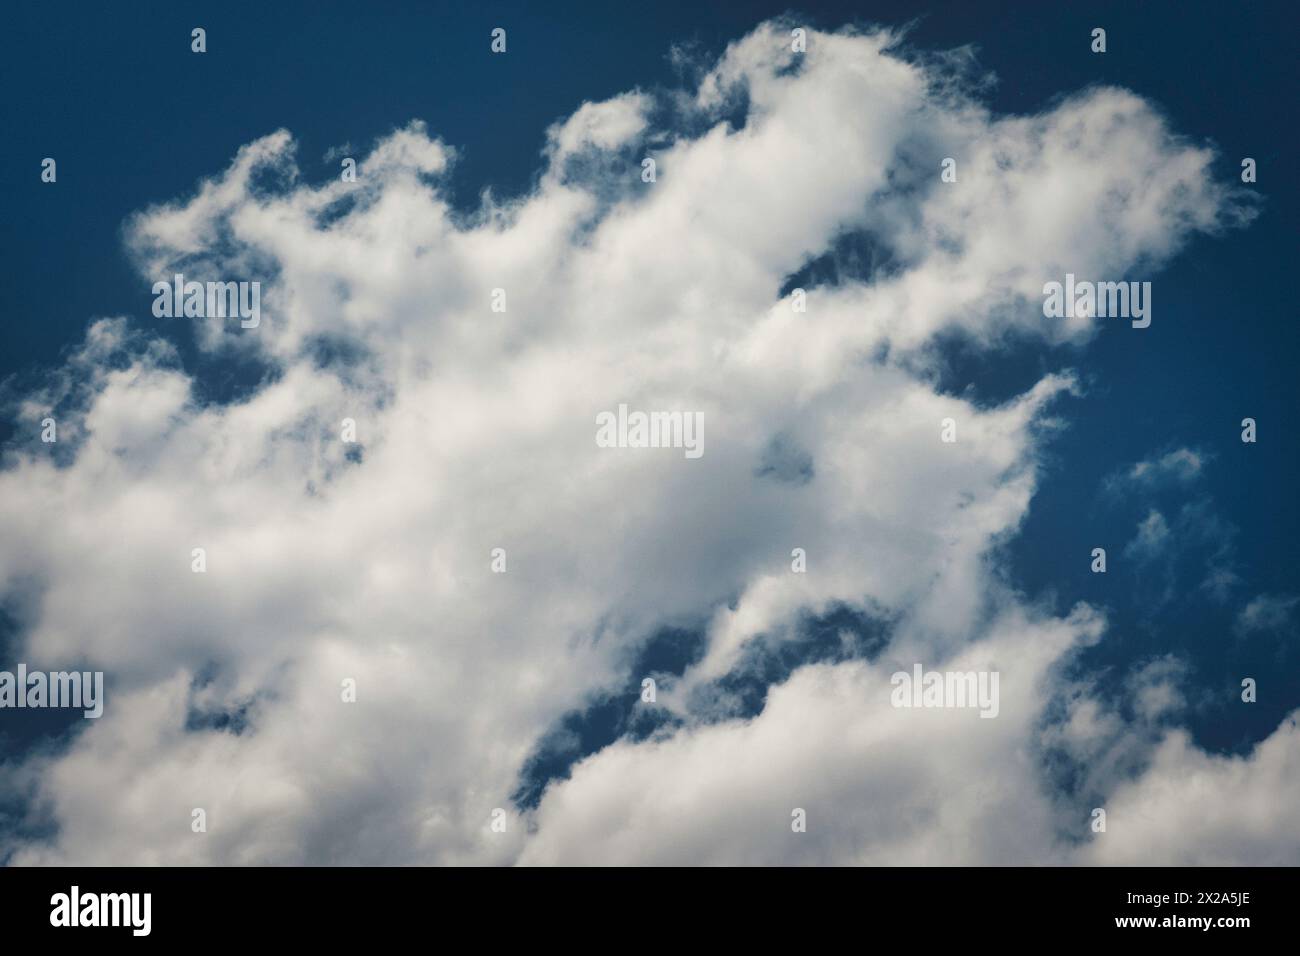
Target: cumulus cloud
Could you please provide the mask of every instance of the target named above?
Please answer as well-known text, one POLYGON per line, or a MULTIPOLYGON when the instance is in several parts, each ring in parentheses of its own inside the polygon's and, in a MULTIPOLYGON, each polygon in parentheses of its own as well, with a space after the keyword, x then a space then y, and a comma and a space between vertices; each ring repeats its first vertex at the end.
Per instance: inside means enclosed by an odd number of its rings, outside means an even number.
MULTIPOLYGON (((246 398, 209 403, 149 319, 96 322, 80 352, 20 409, 29 425, 56 407, 69 448, 15 447, 0 474, 0 590, 31 595, 21 651, 34 664, 80 661, 111 674, 105 715, 57 751, 29 755, 6 769, 48 835, 9 843, 15 863, 777 862, 1045 862, 1081 853, 1087 811, 1049 792, 1036 757, 1074 649, 1103 638, 1103 619, 1086 607, 1059 618, 1007 589, 989 560, 1025 518, 1056 399, 1077 387, 1064 369, 1000 406, 985 409, 936 389, 935 336, 955 331, 990 349, 1007 339, 1086 344, 1094 322, 1042 318, 1041 286, 1067 272, 1106 277, 1159 266, 1189 239, 1245 220, 1242 203, 1209 175, 1210 151, 1181 140, 1152 105, 1123 89, 1092 88, 1031 117, 990 114, 944 62, 909 56, 890 32, 815 33, 798 61, 780 24, 766 24, 734 44, 686 91, 584 104, 548 132, 534 189, 463 215, 453 211, 441 180, 456 153, 416 122, 381 139, 360 163, 357 182, 304 183, 288 130, 252 142, 193 195, 142 211, 127 228, 142 280, 262 281, 262 324, 197 318, 200 345, 212 355, 273 369, 246 398), (511 806, 523 765, 558 718, 624 682, 636 653, 659 628, 702 621, 700 657, 666 686, 657 705, 675 719, 649 741, 620 741, 585 759, 531 811, 511 806), (876 657, 798 667, 751 720, 726 717, 711 694, 756 642, 788 642, 808 615, 845 605, 891 620, 889 647, 876 657), (888 673, 913 663, 1003 671, 999 718, 890 708, 888 673), (619 406, 702 412, 709 436, 705 456, 595 446, 595 415, 619 406), (806 313, 793 310, 789 278, 849 233, 874 243, 888 269, 808 289, 806 313), (646 144, 658 163, 656 183, 638 176, 646 144), (808 810, 808 834, 790 832, 791 808, 808 810), (957 158, 958 183, 939 181, 942 158, 957 158), (208 833, 190 833, 191 808, 207 810, 208 833), (206 549, 207 573, 191 573, 194 547, 206 549), (791 571, 793 548, 806 549, 807 573, 791 571), (506 833, 490 829, 493 809, 507 810, 506 833), (342 680, 356 681, 357 702, 341 702, 342 680), (506 573, 491 570, 492 549, 506 550, 506 573), (356 422, 357 443, 341 441, 343 419, 356 422)), ((1122 786, 1126 820, 1167 799, 1151 774, 1189 763, 1218 783, 1238 772, 1177 737, 1151 735, 1155 769, 1122 786)), ((1251 759, 1271 786, 1295 760, 1294 733, 1283 728, 1251 759)), ((1124 737, 1123 720, 1080 691, 1071 706, 1080 736, 1088 722, 1124 737)), ((1149 691, 1145 712, 1165 713, 1175 701, 1149 691)))
POLYGON ((1063 860, 1068 845, 1055 840, 1055 809, 1039 783, 1032 753, 1044 699, 1052 694, 1052 668, 1071 650, 1098 638, 1103 621, 1083 607, 1066 619, 1045 619, 1013 611, 991 623, 987 633, 950 658, 925 661, 926 668, 1000 671, 1000 709, 996 719, 982 720, 974 709, 913 710, 891 706, 891 673, 913 669, 908 657, 805 667, 772 692, 762 713, 751 721, 730 721, 691 728, 663 740, 615 744, 581 764, 570 780, 548 792, 537 814, 538 832, 523 853, 523 863, 863 864, 912 865, 1051 862, 1063 860), (793 809, 806 812, 807 832, 792 830, 793 809))
POLYGON ((1150 865, 1154 860, 1163 865, 1293 865, 1300 856, 1300 819, 1291 796, 1300 784, 1300 734, 1294 713, 1250 754, 1243 757, 1210 755, 1194 745, 1186 731, 1173 730, 1158 744, 1144 772, 1118 785, 1107 803, 1107 831, 1088 845, 1080 858, 1084 862, 1111 865, 1150 865))
POLYGON ((549 129, 547 135, 551 159, 564 158, 586 149, 609 150, 622 146, 642 132, 646 125, 646 114, 653 104, 651 98, 642 93, 630 92, 599 103, 585 103, 569 117, 549 129))

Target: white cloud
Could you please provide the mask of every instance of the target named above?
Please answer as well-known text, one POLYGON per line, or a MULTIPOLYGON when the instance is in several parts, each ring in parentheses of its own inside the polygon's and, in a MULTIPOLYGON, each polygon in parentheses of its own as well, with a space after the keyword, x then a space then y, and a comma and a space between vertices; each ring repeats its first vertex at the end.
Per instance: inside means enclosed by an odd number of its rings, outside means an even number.
POLYGON ((1136 535, 1125 547, 1124 554, 1140 563, 1150 562, 1161 556, 1170 544, 1171 536, 1169 524, 1161 512, 1153 509, 1139 524, 1136 535))
POLYGON ((1119 493, 1136 488, 1149 490, 1168 484, 1189 484, 1201 476, 1207 460, 1206 453, 1182 447, 1161 455, 1141 460, 1126 470, 1111 476, 1106 480, 1105 488, 1112 493, 1119 493))
POLYGON ((651 97, 637 92, 630 92, 599 103, 585 103, 569 117, 547 131, 553 161, 588 148, 609 150, 622 146, 642 132, 646 125, 646 114, 652 105, 651 97))
POLYGON ((1108 831, 1090 843, 1081 862, 1111 865, 1293 865, 1300 856, 1300 818, 1293 798, 1300 784, 1300 741, 1296 721, 1300 712, 1292 712, 1269 738, 1265 739, 1246 757, 1223 757, 1207 754, 1193 744, 1184 730, 1171 731, 1154 751, 1149 767, 1138 777, 1119 786, 1106 802, 1108 831))
POLYGON ((615 744, 579 765, 571 780, 552 788, 537 813, 538 832, 521 859, 529 864, 910 864, 1041 863, 1064 860, 1067 846, 1054 838, 1054 810, 1038 782, 1033 755, 1035 728, 1051 690, 1050 670, 1071 648, 1098 638, 1103 622, 1083 607, 1066 620, 1028 618, 1016 611, 994 621, 986 634, 951 658, 923 661, 927 669, 1000 671, 999 716, 986 721, 974 710, 916 710, 891 707, 890 673, 913 668, 909 658, 804 667, 771 693, 764 712, 754 719, 691 728, 663 741, 615 744), (807 812, 807 833, 792 832, 793 809, 807 812))
POLYGON ((202 404, 172 353, 122 319, 93 326, 85 349, 23 408, 31 423, 53 404, 65 408, 76 459, 55 463, 42 445, 19 452, 0 475, 0 592, 40 594, 22 652, 39 664, 84 660, 112 675, 105 715, 60 754, 32 756, 12 772, 59 830, 15 847, 17 862, 498 862, 585 858, 918 861, 1059 860, 1069 849, 1030 755, 1058 665, 1102 626, 1087 608, 1059 620, 1001 589, 988 557, 1022 522, 1035 487, 1040 430, 1052 399, 1075 386, 1069 374, 1048 375, 1021 397, 991 410, 936 391, 929 343, 954 328, 993 348, 1006 334, 1086 342, 1091 324, 1051 325, 1039 309, 1042 282, 1067 271, 1108 276, 1157 265, 1191 237, 1241 219, 1240 207, 1208 173, 1209 152, 1178 140, 1151 106, 1127 91, 1096 88, 1032 117, 994 117, 931 68, 892 54, 890 34, 816 34, 796 70, 781 29, 768 24, 731 47, 691 95, 662 102, 705 131, 648 130, 648 93, 586 105, 550 130, 535 191, 466 219, 453 213, 439 181, 454 153, 417 123, 384 138, 361 163, 358 182, 302 183, 287 131, 256 140, 192 197, 142 212, 127 232, 144 279, 262 279, 262 325, 201 319, 202 346, 271 362, 279 373, 231 405, 202 404), (823 665, 796 671, 753 722, 703 726, 688 693, 726 672, 755 637, 779 642, 803 613, 838 603, 881 610, 898 620, 888 660, 996 661, 1007 673, 998 720, 881 711, 885 664, 823 665), (530 838, 518 816, 504 835, 489 831, 491 809, 507 807, 525 759, 559 716, 623 681, 630 656, 658 626, 706 619, 707 653, 663 698, 686 722, 669 740, 609 747, 545 797, 530 838), (619 404, 703 412, 709 436, 704 458, 594 446, 594 416, 619 404), (811 290, 806 314, 777 297, 786 279, 848 229, 866 231, 898 265, 886 275, 811 290), (757 467, 776 434, 794 436, 816 475, 807 483, 775 481, 757 467), (247 708, 244 734, 185 729, 189 708, 247 708), (654 132, 659 181, 644 185, 622 147, 654 132), (739 129, 721 119, 738 85, 748 89, 749 117, 739 129), (791 843, 789 808, 809 806, 808 841, 791 843), (357 421, 360 461, 338 439, 343 418, 357 421), (958 157, 959 183, 939 183, 942 157, 958 157), (208 809, 209 833, 190 833, 190 810, 208 809), (791 548, 808 550, 808 574, 790 573, 791 548), (191 548, 207 549, 208 573, 190 573, 191 548), (489 570, 494 547, 508 550, 507 574, 489 570), (342 679, 357 680, 358 703, 340 702, 342 679), (957 443, 940 442, 940 421, 957 421, 957 443), (495 288, 507 290, 508 311, 490 310, 495 288), (317 362, 322 340, 345 358, 317 362), (591 145, 600 161, 568 162, 591 145))
POLYGON ((1293 611, 1300 602, 1300 597, 1293 595, 1274 595, 1264 594, 1254 598, 1240 611, 1236 620, 1236 629, 1239 634, 1248 634, 1261 631, 1276 632, 1285 629, 1291 620, 1293 611))

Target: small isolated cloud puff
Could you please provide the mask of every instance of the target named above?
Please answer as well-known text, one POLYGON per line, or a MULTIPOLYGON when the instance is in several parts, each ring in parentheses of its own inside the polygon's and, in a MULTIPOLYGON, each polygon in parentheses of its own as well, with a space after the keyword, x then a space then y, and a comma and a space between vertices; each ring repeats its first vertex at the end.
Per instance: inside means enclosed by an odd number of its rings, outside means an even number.
POLYGON ((1235 624, 1236 632, 1243 635, 1258 632, 1278 632, 1286 629, 1291 622, 1293 611, 1300 602, 1300 597, 1293 595, 1274 595, 1264 594, 1254 598, 1239 612, 1235 624))
POLYGON ((1104 487, 1110 492, 1118 494, 1134 488, 1152 490, 1168 485, 1186 485, 1192 483, 1202 475, 1207 459, 1205 452, 1184 448, 1176 449, 1158 457, 1154 456, 1135 463, 1131 468, 1107 477, 1104 487))

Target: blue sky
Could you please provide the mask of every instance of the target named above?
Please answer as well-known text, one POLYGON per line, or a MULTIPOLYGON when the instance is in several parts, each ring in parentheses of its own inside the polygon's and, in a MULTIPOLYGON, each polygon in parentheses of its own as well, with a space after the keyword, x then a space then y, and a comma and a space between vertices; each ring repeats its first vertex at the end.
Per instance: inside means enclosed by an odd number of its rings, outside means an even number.
MULTIPOLYGON (((1062 619, 1081 601, 1106 613, 1106 637, 1068 657, 1040 721, 1050 724, 1078 686, 1130 722, 1142 706, 1134 675, 1171 674, 1181 703, 1118 738, 1147 740, 1183 726, 1204 753, 1245 758, 1300 706, 1296 510, 1297 456, 1289 425, 1300 340, 1291 313, 1297 207, 1288 161, 1298 144, 1285 108, 1295 89, 1294 16, 1284 4, 1252 4, 1249 15, 1213 4, 824 4, 791 13, 785 5, 662 3, 650 9, 581 3, 548 13, 526 4, 388 4, 322 11, 319 4, 137 4, 129 10, 31 5, 12 11, 4 34, 7 213, 0 237, 7 319, 0 327, 5 413, 0 433, 13 455, 32 454, 22 399, 51 387, 96 318, 127 316, 126 328, 173 343, 196 408, 236 405, 291 379, 298 352, 209 347, 189 324, 153 320, 139 212, 192 197, 199 181, 222 173, 240 148, 284 128, 296 142, 297 181, 265 184, 270 193, 335 181, 339 155, 365 156, 376 142, 417 119, 456 155, 437 187, 450 215, 473 221, 486 188, 503 208, 545 191, 547 130, 579 108, 637 89, 654 98, 665 144, 686 128, 665 103, 728 47, 774 16, 829 32, 851 24, 905 28, 908 55, 969 48, 975 66, 960 80, 993 117, 1045 115, 1091 90, 1118 86, 1137 94, 1177 137, 1170 149, 1212 149, 1207 179, 1234 191, 1250 222, 1222 230, 1184 228, 1176 253, 1134 257, 1132 277, 1153 280, 1155 319, 1145 331, 1112 321, 1084 340, 1052 341, 1014 329, 946 328, 917 346, 913 367, 934 392, 992 415, 1052 374, 1072 369, 1080 386, 1042 414, 1058 424, 1024 440, 1036 474, 1024 512, 990 539, 986 587, 1008 588, 1011 603, 1062 619), (492 27, 508 29, 509 52, 494 57, 487 45, 492 27), (1090 53, 1087 36, 1096 25, 1107 29, 1106 54, 1090 53), (1258 703, 1240 703, 1240 679, 1259 679, 1258 703), (1143 525, 1164 535, 1147 553, 1134 543, 1143 525), (1089 572, 1091 548, 1107 548, 1107 574, 1089 572), (1258 161, 1258 183, 1239 183, 1241 158, 1258 161), (207 29, 208 52, 190 53, 189 29, 207 29), (57 158, 58 183, 40 182, 40 159, 57 158), (1258 442, 1240 441, 1242 418, 1258 421, 1258 442)), ((637 709, 636 691, 646 670, 677 676, 704 660, 718 595, 695 597, 686 573, 646 588, 681 598, 663 618, 613 602, 594 617, 616 632, 623 614, 646 626, 601 663, 603 677, 528 712, 547 716, 503 749, 518 813, 535 812, 545 786, 627 733, 628 741, 762 712, 767 692, 808 663, 875 661, 881 623, 907 609, 832 605, 798 615, 792 642, 750 645, 748 661, 694 685, 703 696, 740 694, 732 710, 690 703, 652 715, 637 709), (862 640, 848 650, 826 636, 843 626, 862 640)), ((324 660, 322 649, 247 666, 214 636, 171 663, 190 689, 187 726, 239 740, 277 691, 267 672, 324 660), (194 702, 212 682, 209 711, 194 702)), ((137 694, 168 679, 135 663, 118 674, 93 641, 40 625, 40 601, 61 593, 53 557, 25 579, 13 554, 0 581, 10 659, 44 646, 105 664, 110 687, 137 694)), ((58 775, 31 755, 93 734, 58 714, 4 712, 0 736, 27 789, 8 796, 10 834, 77 832, 75 798, 34 816, 29 803, 58 775)), ((848 239, 785 270, 781 285, 839 286, 879 278, 848 239)), ((434 861, 564 859, 560 844, 479 852, 441 835, 426 847, 434 861)), ((1067 795, 1089 790, 1047 739, 1038 738, 1051 782, 1067 795)), ((620 558, 654 568, 679 544, 638 538, 620 558)), ((739 529, 719 528, 704 554, 746 551, 754 541, 739 529)), ((1112 758, 1137 776, 1157 752, 1111 742, 1112 758)), ((341 851, 328 835, 300 836, 309 859, 328 861, 341 851)), ((719 593, 734 607, 756 578, 716 575, 719 593)), ((17 844, 20 860, 104 859, 65 845, 45 856, 17 844)), ((270 628, 308 617, 268 602, 260 612, 270 628)), ((315 600, 313 587, 286 582, 284 603, 315 600)), ((299 780, 261 755, 268 776, 290 787, 299 780)), ((272 840, 249 852, 255 860, 282 860, 272 840)), ((339 805, 366 805, 367 794, 339 791, 339 805)), ((230 836, 220 852, 207 860, 240 858, 230 836)), ((142 648, 168 641, 163 631, 139 636, 142 648)), ((712 565, 702 559, 685 570, 708 578, 712 565)), ((85 400, 64 389, 70 410, 85 400)), ((486 522, 505 534, 508 518, 486 522)))

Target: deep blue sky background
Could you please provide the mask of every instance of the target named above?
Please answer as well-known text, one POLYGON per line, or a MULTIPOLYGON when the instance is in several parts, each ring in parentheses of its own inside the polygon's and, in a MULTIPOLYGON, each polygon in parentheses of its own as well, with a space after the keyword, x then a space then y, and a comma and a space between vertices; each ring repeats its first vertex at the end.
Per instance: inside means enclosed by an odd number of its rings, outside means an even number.
MULTIPOLYGON (((1086 351, 1043 355, 1040 349, 974 361, 955 354, 944 386, 992 401, 1015 394, 1046 370, 1072 365, 1091 382, 1087 396, 1061 404, 1071 428, 1051 445, 1053 459, 1021 537, 1009 547, 1008 577, 1029 594, 1052 596, 1062 610, 1082 598, 1112 609, 1113 632, 1086 662, 1107 668, 1111 687, 1143 659, 1176 650, 1194 664, 1194 686, 1205 695, 1191 722, 1202 745, 1236 751, 1268 733, 1300 700, 1300 655, 1295 628, 1238 640, 1230 627, 1237 610, 1258 593, 1300 593, 1297 571, 1296 332, 1296 4, 958 2, 809 3, 793 8, 804 22, 829 29, 853 21, 915 23, 911 43, 934 51, 971 43, 999 81, 986 98, 995 111, 1040 111, 1056 97, 1094 83, 1123 84, 1164 108, 1175 130, 1221 150, 1216 173, 1235 183, 1242 156, 1258 160, 1261 215, 1247 230, 1195 243, 1155 280, 1154 324, 1141 333, 1112 322, 1086 351), (1235 530, 1233 564, 1243 583, 1222 606, 1197 591, 1210 545, 1183 545, 1174 576, 1176 599, 1157 608, 1150 599, 1167 581, 1125 565, 1121 552, 1151 503, 1101 498, 1103 477, 1144 457, 1183 445, 1212 455, 1201 487, 1156 499, 1171 520, 1180 506, 1204 497, 1235 530), (1242 706, 1237 689, 1243 675, 1260 680, 1260 703, 1242 706), (1110 573, 1089 574, 1089 551, 1097 545, 1108 549, 1110 573), (1243 446, 1238 422, 1247 415, 1259 421, 1259 443, 1243 446), (1108 29, 1108 53, 1088 51, 1093 26, 1108 29)), ((537 171, 545 127, 585 101, 677 81, 666 54, 678 42, 714 53, 787 4, 686 2, 529 4, 260 2, 9 3, 0 18, 3 215, 0 219, 0 377, 35 375, 78 339, 93 317, 124 314, 181 342, 188 362, 196 361, 181 322, 159 327, 150 319, 150 283, 131 270, 121 242, 121 223, 135 209, 192 193, 199 178, 223 170, 239 146, 283 126, 298 139, 300 166, 308 180, 338 175, 325 150, 349 142, 359 154, 377 137, 417 117, 461 153, 452 178, 459 206, 472 207, 487 184, 504 196, 527 190, 537 171), (499 25, 510 31, 507 56, 489 54, 489 31, 499 25), (58 184, 40 183, 40 160, 58 159, 58 184), (207 28, 208 53, 189 52, 193 26, 207 28)), ((234 370, 207 367, 211 395, 229 395, 248 385, 234 370)), ((617 728, 618 714, 601 716, 592 746, 617 728)))

